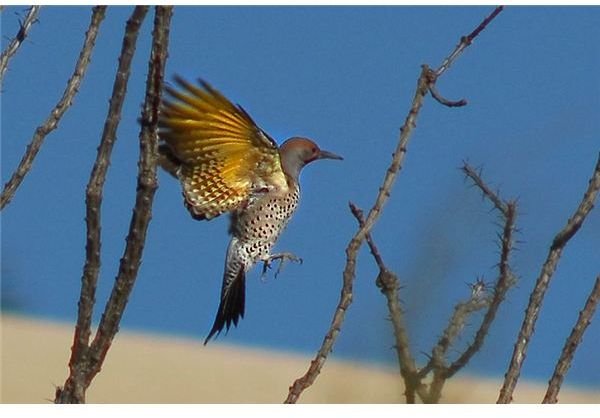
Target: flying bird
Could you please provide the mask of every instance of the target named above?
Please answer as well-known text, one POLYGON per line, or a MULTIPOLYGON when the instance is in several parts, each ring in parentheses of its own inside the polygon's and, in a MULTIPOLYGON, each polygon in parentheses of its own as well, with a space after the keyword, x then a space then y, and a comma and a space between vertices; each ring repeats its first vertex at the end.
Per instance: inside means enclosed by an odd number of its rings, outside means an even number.
POLYGON ((193 84, 179 77, 174 77, 178 88, 166 85, 159 116, 159 162, 162 167, 181 182, 185 205, 195 220, 210 220, 224 213, 231 213, 230 232, 231 238, 227 251, 219 305, 213 325, 203 344, 225 329, 229 330, 232 324, 236 326, 245 313, 245 275, 258 262, 264 262, 263 274, 274 260, 302 261, 289 252, 272 254, 271 250, 296 209, 300 198, 299 176, 303 167, 316 160, 327 159, 342 160, 341 156, 320 149, 318 145, 308 138, 292 137, 279 146, 272 137, 259 127, 242 107, 234 104, 205 81, 193 84))

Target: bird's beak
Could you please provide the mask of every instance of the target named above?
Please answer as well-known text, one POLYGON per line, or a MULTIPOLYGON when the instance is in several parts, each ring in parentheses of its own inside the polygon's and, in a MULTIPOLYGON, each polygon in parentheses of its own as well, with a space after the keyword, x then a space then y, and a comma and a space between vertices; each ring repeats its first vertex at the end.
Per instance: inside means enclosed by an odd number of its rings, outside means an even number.
POLYGON ((340 156, 331 152, 323 150, 321 150, 317 158, 318 159, 328 159, 343 160, 343 157, 340 156))

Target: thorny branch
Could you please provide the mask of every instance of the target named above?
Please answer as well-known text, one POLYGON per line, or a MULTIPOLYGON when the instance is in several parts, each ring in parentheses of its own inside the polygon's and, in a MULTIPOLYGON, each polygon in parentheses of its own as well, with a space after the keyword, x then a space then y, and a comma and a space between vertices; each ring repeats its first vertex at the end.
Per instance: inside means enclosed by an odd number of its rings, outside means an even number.
POLYGON ((290 388, 288 396, 284 403, 295 403, 303 391, 314 383, 333 347, 335 341, 340 331, 346 312, 352 301, 353 283, 355 277, 356 259, 361 246, 380 215, 384 205, 390 195, 390 191, 401 168, 412 132, 416 126, 416 120, 428 89, 428 66, 423 66, 422 73, 418 80, 416 90, 411 108, 403 126, 400 130, 400 137, 390 165, 386 171, 383 183, 376 198, 375 202, 363 224, 358 230, 350 241, 346 249, 347 260, 343 275, 343 285, 339 302, 334 314, 333 320, 321 346, 305 375, 296 380, 290 388))
POLYGON ((489 189, 475 171, 466 162, 462 168, 465 173, 481 190, 501 213, 504 219, 504 225, 501 237, 501 246, 500 261, 498 265, 499 274, 493 289, 493 294, 491 301, 473 341, 458 359, 453 362, 447 369, 445 374, 449 378, 466 365, 471 358, 481 347, 498 310, 508 291, 516 282, 516 280, 510 268, 509 261, 510 254, 513 248, 515 239, 514 238, 516 218, 516 201, 511 201, 505 202, 496 194, 489 189))
POLYGON ((452 317, 433 350, 429 362, 418 372, 418 378, 423 379, 433 370, 433 378, 426 396, 420 398, 427 403, 438 403, 445 381, 451 377, 466 365, 475 353, 479 351, 483 344, 500 305, 509 289, 515 282, 514 278, 509 265, 509 256, 514 244, 514 237, 516 213, 516 203, 511 201, 505 202, 487 186, 475 170, 465 163, 461 169, 492 203, 497 210, 501 213, 504 220, 503 232, 501 236, 501 249, 498 278, 494 286, 492 296, 488 295, 486 283, 482 279, 478 279, 471 287, 471 295, 469 299, 456 305, 452 317), (445 357, 449 348, 462 331, 469 316, 476 312, 487 308, 486 312, 473 341, 455 361, 448 366, 445 357))
POLYGON ((0 85, 2 84, 8 65, 9 60, 14 56, 28 35, 31 28, 38 20, 37 17, 41 6, 31 6, 28 11, 24 21, 20 25, 18 32, 0 56, 0 85))
POLYGON ((306 373, 291 385, 285 403, 296 403, 303 391, 314 383, 335 343, 345 316, 346 311, 352 302, 353 282, 355 278, 356 260, 358 253, 366 238, 377 221, 390 195, 392 187, 403 164, 410 138, 416 126, 416 122, 425 97, 438 78, 485 27, 503 10, 500 6, 478 26, 467 38, 463 37, 459 46, 444 62, 440 68, 434 72, 427 65, 423 65, 411 106, 403 125, 400 129, 400 134, 396 148, 392 156, 392 161, 385 174, 383 182, 376 197, 375 201, 364 222, 352 238, 346 248, 346 263, 343 274, 343 284, 339 302, 337 306, 329 329, 325 336, 322 344, 306 373))
MULTIPOLYGON (((391 321, 393 326, 395 339, 395 347, 397 355, 400 372, 405 384, 405 395, 408 403, 415 403, 415 392, 418 392, 420 397, 426 396, 425 388, 418 377, 416 363, 411 353, 408 334, 404 319, 404 315, 399 302, 398 290, 400 288, 398 276, 392 271, 387 268, 374 241, 370 233, 366 235, 366 240, 370 250, 380 270, 376 280, 376 284, 380 289, 386 298, 391 321)), ((364 223, 364 216, 362 210, 350 202, 350 209, 361 227, 364 223)))
POLYGON ((470 166, 468 163, 464 162, 461 168, 466 177, 470 178, 473 181, 474 185, 478 187, 486 198, 488 198, 493 204, 496 209, 506 218, 509 214, 509 204, 503 202, 496 192, 492 191, 485 183, 481 178, 481 171, 479 171, 470 166))
POLYGON ((498 398, 497 403, 510 403, 519 377, 521 368, 525 358, 529 341, 534 331, 535 326, 544 297, 564 249, 568 242, 577 232, 592 209, 600 187, 600 153, 587 189, 578 207, 563 229, 556 235, 550 247, 549 253, 540 273, 530 297, 521 328, 516 341, 510 363, 498 398))
POLYGON ((131 70, 131 65, 135 51, 139 29, 147 12, 147 8, 137 8, 128 21, 113 87, 109 107, 95 161, 86 190, 86 225, 87 229, 86 250, 86 258, 83 272, 78 321, 77 326, 81 344, 87 346, 89 340, 92 311, 95 301, 95 293, 100 267, 101 233, 101 215, 100 210, 103 198, 103 190, 117 131, 121 118, 122 109, 127 90, 127 85, 131 70))
POLYGON ((100 268, 101 226, 100 212, 102 200, 102 194, 118 125, 121 118, 121 111, 126 93, 131 64, 135 50, 139 29, 147 12, 147 7, 138 7, 134 11, 127 23, 107 116, 105 122, 96 159, 86 190, 86 225, 87 229, 86 246, 86 258, 81 281, 81 289, 78 307, 78 313, 71 358, 69 363, 70 373, 69 379, 65 385, 64 394, 73 394, 78 402, 84 402, 87 385, 87 379, 89 359, 89 343, 93 310, 95 302, 96 287, 100 268))
POLYGON ((424 403, 438 403, 441 397, 442 390, 446 381, 449 377, 446 362, 446 355, 448 350, 464 329, 470 316, 476 312, 486 308, 490 305, 490 300, 483 294, 479 294, 472 292, 470 297, 466 301, 460 302, 455 306, 453 314, 450 319, 446 328, 443 332, 437 343, 432 350, 432 354, 428 363, 423 369, 419 370, 419 378, 424 378, 429 372, 433 371, 433 377, 425 396, 420 396, 424 403))
POLYGON ((588 297, 584 307, 580 313, 577 321, 566 341, 552 376, 549 382, 548 388, 542 403, 556 403, 558 394, 560 390, 564 377, 569 369, 578 345, 581 343, 583 335, 591 321, 600 299, 600 275, 596 277, 594 286, 588 297))
POLYGON ((10 202, 19 186, 32 167, 33 162, 39 151, 46 136, 57 127, 59 122, 64 114, 71 105, 85 74, 94 47, 100 24, 104 18, 106 6, 98 6, 93 8, 92 18, 88 29, 86 33, 84 43, 77 61, 74 72, 68 82, 62 97, 43 124, 37 127, 32 139, 25 152, 17 168, 9 180, 5 185, 0 198, 0 211, 10 202))
POLYGON ((120 265, 118 274, 95 337, 91 344, 90 349, 93 357, 97 356, 99 360, 95 369, 96 373, 100 371, 100 367, 116 333, 130 294, 133 288, 141 262, 149 223, 151 219, 153 197, 158 186, 157 173, 158 138, 157 134, 158 120, 158 112, 164 77, 164 70, 168 52, 168 44, 170 23, 172 14, 172 6, 156 6, 155 11, 153 42, 146 85, 146 94, 141 116, 142 124, 140 135, 140 155, 138 165, 138 174, 136 200, 126 241, 126 246, 120 265))
MULTIPOLYGON (((410 351, 408 336, 404 322, 404 316, 398 302, 399 281, 396 275, 387 268, 370 234, 366 236, 367 243, 380 271, 376 283, 386 297, 396 340, 396 349, 401 372, 405 385, 405 395, 408 403, 415 403, 415 393, 426 403, 438 403, 445 381, 466 365, 471 358, 481 347, 507 290, 515 283, 508 262, 514 239, 516 204, 512 202, 505 202, 487 186, 476 171, 465 163, 462 169, 465 173, 502 214, 505 221, 501 242, 502 247, 499 265, 499 276, 494 288, 493 296, 488 295, 485 283, 480 279, 471 286, 471 295, 466 301, 460 302, 456 305, 452 316, 432 352, 429 362, 422 368, 417 370, 414 359, 410 351), (447 366, 446 355, 448 350, 463 330, 469 317, 474 313, 487 308, 486 313, 473 341, 452 365, 447 366), (422 380, 433 370, 433 378, 428 387, 422 380)), ((350 209, 361 226, 364 222, 363 212, 350 202, 350 209)))
POLYGON ((99 266, 100 231, 99 207, 101 202, 103 186, 127 85, 131 63, 140 26, 148 10, 148 6, 137 6, 127 24, 110 106, 96 161, 86 193, 88 236, 86 263, 83 276, 78 318, 70 363, 70 374, 63 388, 57 388, 55 403, 85 403, 85 391, 101 367, 115 335, 140 266, 146 234, 151 215, 151 209, 154 193, 157 187, 156 168, 157 138, 157 115, 164 74, 164 69, 167 53, 169 27, 172 7, 156 7, 152 46, 144 107, 142 113, 142 126, 140 134, 140 157, 138 165, 138 184, 135 204, 124 254, 111 296, 108 301, 94 340, 89 346, 90 325, 99 266))

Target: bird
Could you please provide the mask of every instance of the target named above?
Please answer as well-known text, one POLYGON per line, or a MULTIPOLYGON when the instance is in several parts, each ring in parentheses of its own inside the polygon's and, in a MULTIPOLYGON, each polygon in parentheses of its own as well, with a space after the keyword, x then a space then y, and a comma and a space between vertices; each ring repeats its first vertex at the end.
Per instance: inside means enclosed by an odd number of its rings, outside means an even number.
POLYGON ((303 137, 291 137, 279 146, 273 138, 257 125, 248 113, 239 105, 234 104, 206 81, 198 78, 198 83, 192 83, 178 76, 173 76, 176 87, 167 83, 159 111, 159 165, 181 182, 184 204, 195 220, 209 220, 226 213, 230 214, 229 232, 231 237, 226 254, 219 304, 215 318, 204 344, 217 337, 225 328, 227 333, 233 324, 236 328, 245 311, 245 288, 246 274, 256 263, 263 262, 263 276, 274 260, 279 262, 278 274, 284 261, 303 261, 290 252, 270 253, 273 247, 298 206, 300 195, 299 175, 304 166, 314 161, 325 159, 342 160, 341 156, 321 149, 313 140, 303 137))

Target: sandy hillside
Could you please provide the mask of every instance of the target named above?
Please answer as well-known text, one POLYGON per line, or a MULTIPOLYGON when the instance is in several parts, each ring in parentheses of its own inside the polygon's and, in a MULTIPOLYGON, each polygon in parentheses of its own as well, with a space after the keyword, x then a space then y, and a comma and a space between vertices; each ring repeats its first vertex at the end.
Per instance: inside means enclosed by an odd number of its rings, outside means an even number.
MULTIPOLYGON (((289 385, 307 370, 310 358, 268 351, 245 349, 218 343, 205 347, 198 341, 157 335, 121 332, 117 337, 101 372, 96 378, 87 393, 87 401, 91 403, 280 403, 285 399, 289 385)), ((5 314, 1 318, 1 383, 0 394, 2 403, 46 403, 53 397, 54 387, 63 383, 67 375, 67 365, 72 338, 71 325, 29 319, 5 314)), ((402 401, 400 379, 395 371, 341 361, 328 361, 314 386, 307 390, 301 398, 302 403, 394 403, 402 401)), ((444 392, 444 403, 495 403, 500 382, 486 379, 459 376, 450 380, 444 392)), ((600 392, 564 388, 559 398, 562 403, 600 403, 600 392)), ((516 402, 537 403, 543 396, 546 386, 539 384, 522 383, 517 387, 516 402)))

